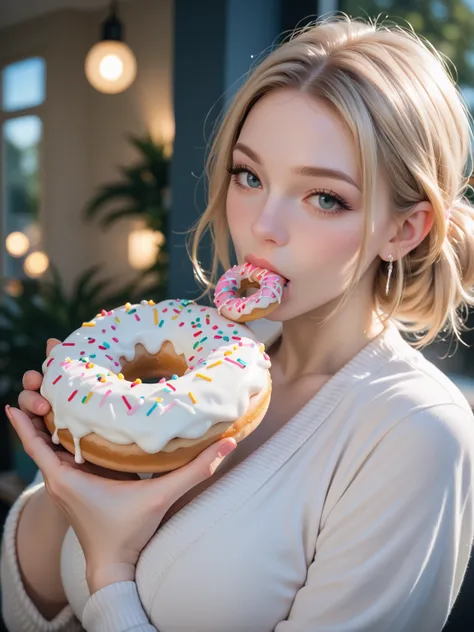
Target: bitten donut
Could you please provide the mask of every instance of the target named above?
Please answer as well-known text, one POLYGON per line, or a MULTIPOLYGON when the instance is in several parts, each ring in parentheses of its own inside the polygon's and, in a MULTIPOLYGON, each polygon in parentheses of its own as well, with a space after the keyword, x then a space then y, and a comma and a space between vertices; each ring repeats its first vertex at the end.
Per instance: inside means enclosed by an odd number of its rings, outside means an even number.
POLYGON ((187 463, 213 442, 225 437, 233 437, 238 443, 256 428, 268 408, 271 392, 270 361, 263 344, 258 342, 249 327, 231 322, 218 314, 216 309, 181 300, 170 300, 156 304, 152 301, 130 304, 97 315, 95 319, 85 323, 54 348, 42 366, 44 377, 40 393, 51 403, 52 411, 44 418, 55 443, 60 443, 75 456, 76 463, 88 462, 119 471, 141 473, 152 473, 170 471, 187 463), (142 379, 155 378, 155 383, 144 383, 142 379))
POLYGON ((219 313, 227 318, 240 323, 265 317, 275 309, 280 304, 286 280, 276 273, 253 265, 249 263, 235 265, 221 277, 215 288, 214 301, 219 313), (249 288, 258 288, 257 292, 247 297, 242 297, 243 292, 249 288))

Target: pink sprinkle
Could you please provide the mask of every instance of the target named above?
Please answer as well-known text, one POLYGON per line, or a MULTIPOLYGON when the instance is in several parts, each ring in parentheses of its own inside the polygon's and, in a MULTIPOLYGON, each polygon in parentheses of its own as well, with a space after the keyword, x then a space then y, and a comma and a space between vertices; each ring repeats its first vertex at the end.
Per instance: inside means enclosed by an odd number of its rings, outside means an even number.
POLYGON ((114 330, 116 330, 116 326, 115 325, 111 325, 112 330, 116 331, 114 330))
POLYGON ((214 325, 212 328, 214 330, 218 329, 219 328, 218 325, 214 325))
POLYGON ((264 355, 264 359, 268 361, 270 360, 270 359, 267 353, 262 354, 264 355))
POLYGON ((74 398, 78 391, 76 390, 75 389, 69 397, 68 399, 69 403, 74 398))
POLYGON ((139 315, 135 313, 134 315, 136 320, 139 321, 141 320, 139 316, 137 316, 139 315))
POLYGON ((126 397, 122 395, 122 398, 124 402, 129 410, 131 409, 131 405, 130 404, 126 398, 126 397))
POLYGON ((84 355, 85 353, 85 351, 80 351, 80 355, 84 355))
POLYGON ((62 343, 62 346, 75 346, 75 343, 62 343))
POLYGON ((105 354, 105 357, 111 361, 113 361, 113 358, 109 355, 105 354))
POLYGON ((232 336, 232 339, 235 340, 241 340, 241 337, 236 336, 232 336))
POLYGON ((112 340, 117 343, 120 341, 115 337, 113 337, 112 340))
POLYGON ((47 363, 47 367, 51 366, 50 365, 54 360, 54 358, 50 358, 47 363))
POLYGON ((106 329, 102 329, 102 333, 106 333, 106 329))
POLYGON ((131 415, 135 413, 141 406, 143 404, 139 403, 137 404, 127 412, 127 415, 131 415))
POLYGON ((95 340, 94 338, 90 338, 88 341, 88 344, 92 344, 96 341, 95 340))
POLYGON ((161 378, 159 381, 160 384, 166 382, 166 378, 161 378))
POLYGON ((58 375, 54 381, 53 380, 53 385, 55 385, 62 377, 62 375, 58 375))
POLYGON ((168 411, 174 406, 176 405, 176 400, 173 400, 170 404, 164 407, 163 407, 161 412, 162 414, 167 412, 168 411))
POLYGON ((202 330, 199 331, 193 334, 193 337, 197 337, 203 333, 202 330))
POLYGON ((182 322, 179 324, 179 327, 185 326, 183 325, 186 323, 182 322))
POLYGON ((166 385, 174 391, 176 391, 176 389, 171 383, 167 382, 166 385))
POLYGON ((180 310, 176 309, 173 309, 174 312, 178 314, 180 313, 180 310))
POLYGON ((227 361, 234 364, 235 365, 241 368, 245 368, 244 366, 237 362, 233 360, 226 356, 225 359, 227 361))
POLYGON ((164 313, 166 313, 168 310, 168 308, 165 308, 161 311, 164 313))
POLYGON ((112 392, 113 391, 109 389, 103 396, 100 402, 99 407, 100 408, 102 407, 106 399, 112 392))

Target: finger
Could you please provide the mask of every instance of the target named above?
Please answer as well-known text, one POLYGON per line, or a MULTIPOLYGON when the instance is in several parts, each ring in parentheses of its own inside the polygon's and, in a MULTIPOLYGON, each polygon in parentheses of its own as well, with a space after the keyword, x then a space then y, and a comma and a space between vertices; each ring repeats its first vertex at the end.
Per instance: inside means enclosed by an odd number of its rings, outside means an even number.
POLYGON ((29 370, 24 373, 22 380, 22 384, 24 389, 29 390, 38 390, 40 387, 43 380, 43 376, 40 372, 33 370, 29 370))
POLYGON ((172 503, 198 484, 213 475, 218 466, 220 465, 226 456, 236 448, 236 443, 234 439, 225 439, 211 445, 188 464, 166 475, 167 483, 166 487, 172 503))
POLYGON ((61 342, 59 339, 51 338, 47 340, 46 349, 46 355, 49 356, 53 348, 59 344, 61 344, 61 342))
POLYGON ((31 414, 36 415, 43 416, 50 411, 51 407, 48 401, 35 391, 25 390, 20 393, 18 399, 19 407, 23 412, 30 416, 31 414))
POLYGON ((47 444, 43 437, 38 434, 27 415, 18 409, 7 406, 5 409, 7 416, 18 435, 25 451, 36 464, 43 474, 45 478, 53 477, 60 465, 60 460, 54 451, 47 444))

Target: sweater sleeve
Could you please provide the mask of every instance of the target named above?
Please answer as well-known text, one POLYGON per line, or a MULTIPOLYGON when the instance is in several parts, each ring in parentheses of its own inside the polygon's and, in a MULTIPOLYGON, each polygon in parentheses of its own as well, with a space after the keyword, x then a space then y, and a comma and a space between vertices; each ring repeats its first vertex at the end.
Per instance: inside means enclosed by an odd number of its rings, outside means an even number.
POLYGON ((474 419, 469 411, 454 404, 441 404, 409 414, 362 456, 351 474, 347 475, 321 526, 313 561, 309 568, 305 585, 298 591, 288 618, 276 625, 275 632, 412 632, 434 632, 443 628, 461 586, 472 548, 474 515, 474 419))
POLYGON ((141 603, 138 593, 136 583, 132 581, 128 581, 111 584, 94 593, 86 603, 82 616, 82 622, 84 629, 88 632, 157 632, 156 628, 150 623, 141 603))
POLYGON ((9 632, 78 632, 83 629, 68 604, 53 620, 49 621, 42 616, 26 592, 22 580, 17 557, 16 544, 17 529, 21 513, 29 498, 43 486, 42 478, 39 472, 33 483, 22 494, 13 505, 7 517, 4 529, 1 554, 0 573, 1 585, 2 615, 6 626, 9 632))

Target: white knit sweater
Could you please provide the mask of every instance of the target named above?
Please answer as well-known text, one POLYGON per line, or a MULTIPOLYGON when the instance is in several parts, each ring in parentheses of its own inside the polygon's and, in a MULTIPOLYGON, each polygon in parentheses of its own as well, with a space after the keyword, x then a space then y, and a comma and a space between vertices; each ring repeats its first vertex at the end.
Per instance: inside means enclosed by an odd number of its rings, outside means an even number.
POLYGON ((23 589, 14 548, 18 521, 24 504, 39 486, 31 486, 14 505, 7 520, 3 540, 1 574, 4 619, 10 632, 152 632, 438 632, 443 626, 459 590, 471 550, 474 525, 474 418, 465 399, 456 387, 418 352, 410 349, 393 326, 367 346, 325 385, 304 408, 267 442, 192 501, 160 528, 140 556, 135 582, 121 582, 106 587, 90 597, 85 579, 84 557, 74 533, 69 529, 63 545, 61 572, 69 604, 52 622, 42 618, 23 589))

